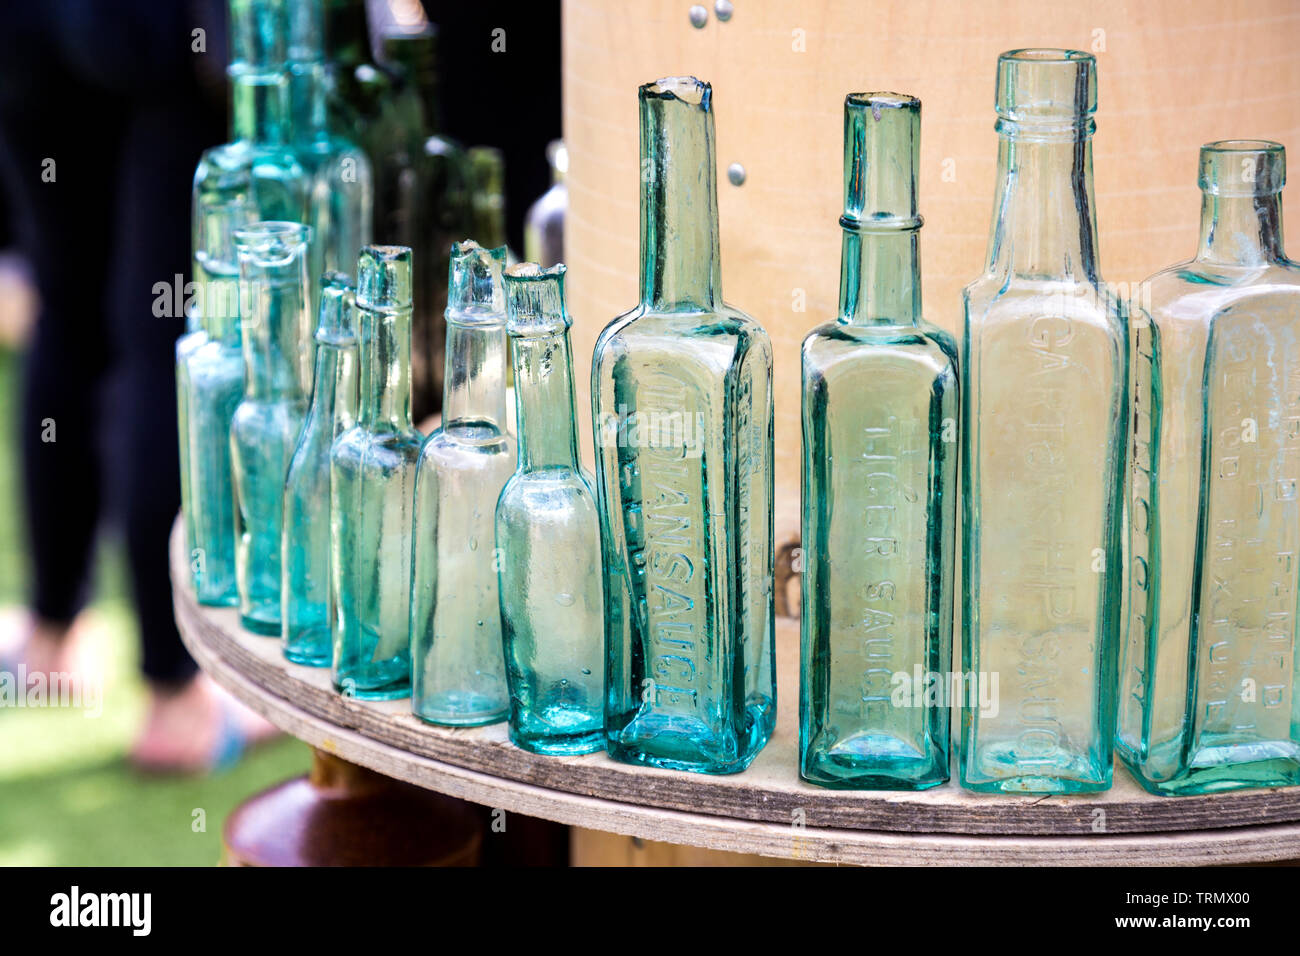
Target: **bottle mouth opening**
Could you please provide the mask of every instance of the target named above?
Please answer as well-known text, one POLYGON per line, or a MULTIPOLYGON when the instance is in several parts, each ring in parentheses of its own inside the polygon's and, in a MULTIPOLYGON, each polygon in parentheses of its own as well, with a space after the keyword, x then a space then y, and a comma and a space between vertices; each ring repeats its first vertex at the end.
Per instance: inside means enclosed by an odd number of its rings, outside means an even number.
POLYGON ((846 104, 853 108, 870 109, 874 111, 888 109, 919 109, 921 104, 919 99, 911 95, 888 92, 863 92, 861 93, 851 93, 846 96, 846 104))
POLYGON ((522 262, 509 266, 505 271, 505 275, 513 280, 522 281, 543 281, 563 277, 567 271, 567 266, 561 262, 545 268, 534 262, 522 262))
POLYGON ((1233 155, 1252 154, 1268 154, 1283 155, 1284 147, 1276 142, 1264 140, 1235 139, 1212 142, 1202 146, 1202 152, 1209 154, 1233 155))
POLYGON ((711 92, 711 85, 692 76, 669 76, 641 86, 640 91, 643 98, 654 99, 677 100, 691 106, 707 106, 711 92))
POLYGON ((1000 55, 999 59, 1003 61, 1018 62, 1053 63, 1072 63, 1094 59, 1092 55, 1082 51, 1059 48, 1025 48, 1005 52, 1000 55))

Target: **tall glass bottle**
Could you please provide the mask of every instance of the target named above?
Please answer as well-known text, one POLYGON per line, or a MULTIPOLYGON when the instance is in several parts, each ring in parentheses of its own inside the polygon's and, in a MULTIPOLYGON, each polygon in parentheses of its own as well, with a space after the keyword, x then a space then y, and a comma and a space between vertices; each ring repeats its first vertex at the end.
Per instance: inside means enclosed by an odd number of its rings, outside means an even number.
POLYGON ((290 111, 288 74, 286 68, 288 19, 284 0, 229 0, 231 119, 230 142, 204 151, 195 172, 194 193, 196 207, 200 194, 213 188, 206 183, 210 179, 220 180, 242 170, 249 174, 256 220, 306 222, 308 211, 309 177, 288 143, 290 111))
POLYGON ((531 262, 508 268, 505 280, 519 438, 517 470, 504 487, 496 507, 496 545, 499 558, 499 594, 507 679, 510 695, 510 738, 520 748, 544 754, 582 754, 604 748, 604 611, 599 515, 591 482, 579 466, 568 314, 564 304, 564 265, 543 270, 531 262))
POLYGON ((1134 301, 1132 409, 1134 437, 1129 500, 1130 593, 1117 744, 1120 754, 1146 789, 1167 795, 1300 784, 1300 675, 1296 653, 1300 526, 1300 266, 1286 258, 1282 240, 1281 191, 1286 177, 1284 148, 1266 141, 1226 141, 1201 148, 1199 182, 1203 194, 1199 248, 1194 258, 1157 273, 1140 286, 1134 301))
POLYGON ((410 377, 410 329, 412 302, 411 249, 398 246, 367 246, 359 259, 356 302, 359 314, 359 400, 356 424, 337 437, 331 450, 331 598, 334 609, 333 683, 341 693, 363 699, 397 699, 410 694, 410 593, 414 486, 421 439, 411 420, 410 377))
POLYGON ((234 233, 240 268, 240 292, 245 384, 244 395, 234 414, 229 435, 235 500, 236 567, 241 624, 254 633, 278 636, 281 631, 281 541, 284 482, 304 418, 311 381, 314 352, 308 308, 307 265, 308 227, 294 222, 259 222, 234 233))
POLYGON ((181 459, 188 465, 186 525, 189 534, 190 562, 197 599, 202 605, 237 606, 235 524, 230 435, 232 419, 244 392, 244 368, 239 319, 239 263, 233 234, 253 221, 248 171, 234 170, 224 177, 208 177, 196 199, 193 267, 196 296, 193 311, 202 325, 196 341, 185 351, 178 369, 178 388, 182 404, 181 459))
POLYGON ((1002 54, 998 64, 999 180, 985 274, 964 289, 963 665, 969 687, 963 698, 960 757, 962 785, 973 790, 1059 793, 1105 790, 1111 782, 1122 573, 1121 537, 1127 410, 1127 320, 1123 307, 1105 288, 1098 271, 1091 146, 1096 102, 1096 65, 1092 55, 1069 50, 1023 50, 1002 54))
POLYGON ((607 750, 617 760, 688 770, 726 774, 744 769, 770 738, 775 719, 773 548, 772 526, 773 446, 772 349, 768 335, 754 320, 722 301, 717 223, 716 172, 711 86, 692 77, 674 77, 641 86, 641 303, 606 327, 596 343, 592 373, 593 416, 597 433, 597 472, 606 577, 607 750))
POLYGON ((291 661, 311 666, 329 666, 332 660, 332 639, 329 600, 330 525, 320 517, 330 500, 331 451, 335 438, 355 424, 357 397, 355 311, 355 295, 351 279, 343 273, 327 273, 323 278, 319 324, 316 333, 316 362, 312 400, 287 473, 284 496, 282 541, 281 634, 285 656, 291 661))
POLYGON ((566 178, 568 163, 567 151, 562 140, 555 140, 548 145, 546 155, 552 174, 552 185, 527 211, 524 226, 524 254, 526 259, 537 262, 546 267, 561 262, 564 258, 564 224, 568 203, 566 178))
POLYGON ((916 195, 920 122, 920 100, 891 93, 851 94, 845 100, 845 207, 839 318, 812 331, 803 343, 803 536, 805 560, 801 634, 800 773, 805 780, 832 788, 925 789, 949 779, 949 706, 942 677, 949 667, 953 624, 958 394, 956 344, 950 335, 922 320, 916 195), (896 696, 898 674, 905 675, 907 695, 896 696))
POLYGON ((499 494, 515 468, 515 448, 506 430, 505 389, 505 301, 502 278, 506 249, 485 249, 470 240, 452 247, 447 327, 447 371, 441 427, 430 435, 421 450, 415 497, 415 552, 411 588, 412 696, 415 715, 432 723, 465 726, 492 723, 507 718, 509 699, 505 675, 496 565, 494 517, 499 494))
POLYGON ((414 137, 411 148, 413 174, 403 181, 410 188, 399 214, 390 223, 394 231, 417 249, 419 286, 413 325, 413 377, 414 407, 417 420, 437 411, 444 393, 446 332, 445 313, 448 301, 449 252, 458 236, 475 235, 482 245, 494 249, 496 243, 474 229, 470 206, 471 178, 466 150, 444 132, 437 29, 431 24, 418 31, 396 33, 383 39, 383 56, 401 71, 407 89, 419 102, 419 121, 410 130, 414 137))
POLYGON ((292 122, 292 146, 307 174, 310 189, 308 222, 313 231, 309 268, 315 307, 320 301, 319 278, 326 272, 348 272, 354 268, 362 247, 370 242, 373 195, 372 174, 368 157, 354 142, 333 132, 328 109, 329 75, 323 52, 324 23, 323 0, 291 0, 288 73, 292 122))

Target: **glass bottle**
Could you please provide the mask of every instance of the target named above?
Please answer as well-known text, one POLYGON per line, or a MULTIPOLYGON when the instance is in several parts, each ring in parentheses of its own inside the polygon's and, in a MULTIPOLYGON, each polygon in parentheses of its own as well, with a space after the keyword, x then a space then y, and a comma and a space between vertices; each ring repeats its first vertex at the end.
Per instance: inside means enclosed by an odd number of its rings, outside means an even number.
POLYGON ((502 491, 496 507, 496 540, 501 618, 510 701, 510 738, 520 748, 542 754, 584 754, 604 748, 604 610, 599 517, 591 481, 579 466, 568 314, 564 298, 565 265, 543 270, 531 262, 508 268, 505 277, 509 336, 514 367, 514 395, 519 426, 518 465, 502 491))
POLYGON ((366 246, 359 260, 356 302, 358 310, 359 397, 356 423, 337 437, 331 449, 331 598, 334 609, 333 686, 347 696, 375 700, 403 698, 410 694, 410 593, 414 486, 421 439, 411 420, 410 377, 410 329, 412 302, 411 250, 405 246, 366 246))
POLYGON ((507 246, 507 263, 515 261, 514 253, 507 245, 505 200, 505 158, 501 150, 488 146, 473 146, 466 151, 470 180, 471 227, 480 244, 492 248, 507 246))
POLYGON ((332 660, 332 639, 329 600, 330 525, 320 517, 330 500, 330 457, 334 439, 355 424, 357 398, 355 310, 355 292, 349 275, 328 272, 323 278, 319 324, 316 333, 316 362, 313 393, 306 418, 289 466, 285 486, 282 540, 281 633, 286 659, 310 666, 329 666, 332 660))
POLYGON ((960 756, 962 785, 972 790, 1060 793, 1106 790, 1111 784, 1122 573, 1122 495, 1127 427, 1127 320, 1123 306, 1105 288, 1098 271, 1091 146, 1096 102, 1096 65, 1092 55, 1068 50, 1020 50, 1000 55, 997 76, 999 179, 985 274, 965 288, 963 467, 963 696, 960 756))
POLYGON ((592 373, 593 416, 597 433, 597 472, 606 576, 607 751, 618 760, 693 771, 727 773, 743 770, 770 738, 775 719, 773 544, 773 443, 772 350, 768 335, 753 319, 721 301, 716 174, 711 86, 692 77, 674 77, 641 86, 641 303, 608 325, 596 342, 592 373))
POLYGON ((1300 266, 1286 258, 1282 242, 1281 193, 1285 178, 1284 148, 1265 141, 1229 141, 1208 144, 1200 150, 1201 228, 1196 257, 1158 273, 1140 285, 1134 303, 1132 408, 1133 444, 1129 503, 1130 593, 1117 744, 1120 755, 1146 789, 1166 795, 1300 784, 1300 703, 1296 652, 1300 526, 1300 266))
POLYGON ((194 199, 211 186, 205 185, 209 179, 221 180, 242 170, 249 174, 255 211, 254 221, 307 221, 310 178, 289 146, 289 82, 286 68, 288 21, 284 0, 229 0, 231 121, 230 142, 204 151, 195 172, 194 199))
POLYGON ((515 448, 505 428, 505 302, 502 278, 505 248, 485 249, 470 240, 451 248, 446 377, 441 426, 430 435, 422 448, 416 484, 415 548, 411 606, 414 713, 430 723, 466 726, 497 722, 507 717, 509 700, 505 676, 494 540, 496 507, 500 491, 515 469, 515 448))
POLYGON ((527 211, 524 226, 524 258, 548 267, 564 260, 564 221, 568 206, 567 186, 565 180, 568 164, 567 151, 562 140, 554 140, 547 147, 546 155, 552 174, 552 185, 527 211))
POLYGON ((234 414, 229 435, 235 500, 236 566, 241 624, 254 633, 279 636, 281 631, 281 540, 284 485, 288 466, 303 423, 311 380, 314 348, 308 311, 307 262, 309 226, 287 222, 259 222, 234 233, 240 268, 240 293, 245 383, 244 395, 234 414))
POLYGON ((408 89, 419 102, 418 123, 410 128, 415 137, 411 147, 412 174, 406 182, 409 194, 404 201, 402 214, 393 220, 392 228, 415 248, 418 259, 416 309, 413 319, 413 376, 414 405, 417 421, 437 411, 444 393, 446 332, 445 315, 448 301, 449 251, 457 238, 471 233, 487 248, 496 248, 486 235, 475 232, 470 205, 470 174, 468 156, 460 143, 444 134, 437 29, 430 23, 420 30, 398 32, 383 38, 383 56, 400 70, 408 89))
POLYGON ((920 100, 891 93, 850 94, 845 101, 845 201, 839 318, 810 332, 802 348, 804 585, 800 719, 800 776, 828 788, 926 789, 949 779, 949 706, 942 675, 948 670, 953 628, 958 394, 956 347, 953 337, 922 319, 916 195, 920 122, 920 100), (901 673, 907 694, 896 694, 901 673))
POLYGON ((244 369, 239 318, 239 264, 233 234, 251 223, 254 213, 247 170, 234 170, 224 177, 206 177, 203 190, 196 196, 193 267, 196 297, 192 311, 202 325, 196 341, 183 355, 178 373, 178 386, 184 411, 181 435, 182 461, 187 464, 189 498, 186 511, 192 573, 197 600, 203 605, 237 606, 235 526, 230 434, 233 417, 244 391, 244 369))
POLYGON ((362 247, 370 243, 373 191, 370 161, 357 145, 332 131, 328 108, 328 70, 323 51, 324 17, 322 0, 292 0, 288 68, 292 122, 292 145, 309 178, 310 190, 308 225, 314 230, 309 262, 314 307, 319 308, 320 292, 319 279, 326 272, 347 272, 354 268, 362 247))

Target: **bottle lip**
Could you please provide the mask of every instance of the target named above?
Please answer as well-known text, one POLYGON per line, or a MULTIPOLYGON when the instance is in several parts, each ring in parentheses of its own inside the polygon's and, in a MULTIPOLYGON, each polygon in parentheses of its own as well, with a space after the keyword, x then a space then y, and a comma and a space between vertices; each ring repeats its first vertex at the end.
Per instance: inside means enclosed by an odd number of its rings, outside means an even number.
POLYGON ((1207 143, 1201 146, 1198 175, 1198 186, 1204 193, 1222 196, 1262 196, 1280 192, 1286 181, 1285 148, 1278 142, 1260 139, 1231 139, 1207 143))
POLYGON ((642 100, 658 99, 679 101, 687 105, 708 109, 711 102, 711 85, 693 76, 684 75, 663 77, 640 87, 639 92, 642 100))
POLYGON ((411 273, 412 249, 406 246, 383 244, 373 244, 363 247, 358 262, 358 276, 356 286, 356 301, 358 306, 375 311, 400 311, 412 306, 411 273))
POLYGON ((847 94, 845 101, 846 106, 854 108, 867 109, 911 109, 918 110, 922 107, 919 98, 910 95, 891 92, 856 92, 847 94))
POLYGON ((567 272, 567 266, 563 263, 558 263, 548 267, 543 267, 534 262, 520 262, 509 266, 504 272, 505 276, 515 281, 526 282, 537 282, 562 278, 567 272))
POLYGON ((521 338, 553 336, 569 328, 571 323, 563 298, 563 280, 568 268, 562 263, 543 268, 536 262, 521 262, 510 266, 505 272, 507 303, 507 332, 514 337, 521 338), (538 291, 538 287, 544 284, 554 287, 546 291, 538 291))
POLYGON ((999 54, 996 81, 995 110, 999 118, 998 131, 1013 136, 1024 130, 1049 137, 1091 135, 1095 127, 1092 117, 1097 107, 1096 59, 1092 54, 1079 50, 1043 47, 1012 50, 999 54))

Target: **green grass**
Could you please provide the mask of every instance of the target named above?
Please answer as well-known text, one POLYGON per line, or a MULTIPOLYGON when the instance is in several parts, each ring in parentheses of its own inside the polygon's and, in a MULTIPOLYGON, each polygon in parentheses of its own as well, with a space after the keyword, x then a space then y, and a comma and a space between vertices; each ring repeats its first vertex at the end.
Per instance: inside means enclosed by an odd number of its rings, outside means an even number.
MULTIPOLYGON (((210 865, 219 859, 221 826, 227 814, 242 798, 306 770, 309 760, 307 747, 290 739, 278 740, 251 753, 233 768, 200 777, 144 778, 130 769, 123 759, 144 711, 145 691, 138 674, 135 626, 124 585, 120 551, 110 540, 101 547, 95 601, 90 611, 95 620, 93 652, 104 664, 102 713, 95 717, 82 708, 30 709, 0 708, 0 865, 210 865)), ((21 602, 26 574, 18 485, 16 434, 19 362, 13 354, 0 349, 0 606, 21 602)))

